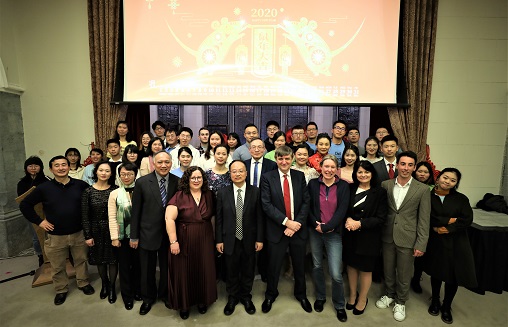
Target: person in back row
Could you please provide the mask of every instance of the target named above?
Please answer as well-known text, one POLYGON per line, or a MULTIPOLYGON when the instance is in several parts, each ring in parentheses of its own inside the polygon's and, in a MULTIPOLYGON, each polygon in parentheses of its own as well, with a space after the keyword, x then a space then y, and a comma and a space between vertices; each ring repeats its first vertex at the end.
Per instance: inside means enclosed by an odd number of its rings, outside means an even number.
POLYGON ((174 150, 172 150, 170 154, 172 158, 173 165, 172 168, 179 168, 178 153, 178 149, 182 147, 188 147, 191 151, 193 155, 192 158, 191 166, 197 165, 198 161, 200 157, 200 153, 191 143, 193 136, 193 130, 188 127, 182 127, 178 133, 179 145, 176 146, 174 150))
POLYGON ((333 123, 332 134, 331 147, 330 145, 329 153, 335 155, 339 163, 342 159, 342 155, 346 145, 350 143, 346 141, 345 142, 344 137, 347 131, 347 126, 344 120, 338 120, 333 123))
POLYGON ((273 150, 275 150, 274 141, 275 143, 274 134, 276 133, 280 130, 280 126, 278 122, 271 120, 266 123, 266 129, 267 137, 264 142, 265 144, 266 151, 269 152, 273 150))
POLYGON ((244 129, 244 136, 246 140, 246 143, 237 148, 234 153, 232 159, 235 160, 240 160, 244 161, 250 159, 251 155, 249 151, 250 146, 250 142, 255 138, 258 138, 259 136, 258 128, 253 124, 247 124, 244 129))
POLYGON ((377 174, 376 184, 380 185, 383 181, 397 177, 398 173, 396 169, 397 165, 397 161, 396 154, 398 150, 398 140, 395 136, 391 135, 386 135, 381 141, 381 150, 383 154, 383 159, 373 164, 377 174))

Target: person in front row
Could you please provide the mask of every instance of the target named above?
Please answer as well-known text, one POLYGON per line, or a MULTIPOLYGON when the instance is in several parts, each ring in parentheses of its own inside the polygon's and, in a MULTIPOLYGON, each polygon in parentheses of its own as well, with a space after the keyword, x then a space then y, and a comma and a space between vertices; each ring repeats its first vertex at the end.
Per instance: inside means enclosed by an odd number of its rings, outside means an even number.
POLYGON ((263 240, 264 224, 261 207, 259 189, 246 182, 247 168, 244 162, 237 160, 231 163, 229 168, 233 184, 221 189, 217 194, 217 209, 215 233, 216 237, 216 247, 218 252, 225 255, 225 259, 228 279, 226 283, 226 290, 228 294, 228 301, 224 309, 224 314, 229 316, 233 313, 239 301, 243 304, 248 314, 254 314, 256 309, 251 299, 251 294, 255 273, 256 252, 260 251, 263 247, 263 240))
POLYGON ((208 306, 217 301, 217 292, 214 247, 214 234, 211 220, 215 213, 213 192, 209 188, 208 181, 202 169, 196 166, 191 166, 183 175, 179 182, 178 190, 169 202, 165 212, 166 229, 170 244, 169 264, 168 301, 167 307, 171 309, 180 310, 180 317, 184 320, 189 318, 190 307, 196 305, 200 314, 206 313, 208 306))
POLYGON ((444 168, 437 178, 435 187, 431 194, 431 215, 430 222, 431 228, 425 261, 425 271, 431 276, 432 296, 432 302, 428 310, 429 314, 437 316, 441 310, 441 320, 448 324, 454 323, 451 313, 451 305, 459 286, 464 286, 468 288, 477 288, 474 259, 467 231, 473 220, 473 213, 467 197, 456 190, 460 182, 461 174, 457 168, 444 168), (440 299, 441 283, 444 282, 444 298, 441 305, 440 299))
POLYGON ((139 252, 141 272, 141 292, 143 303, 140 308, 139 315, 146 315, 151 309, 157 298, 167 303, 168 285, 168 254, 169 240, 165 228, 165 210, 168 202, 177 190, 179 178, 169 173, 172 165, 171 156, 161 148, 153 157, 154 172, 141 177, 136 181, 132 198, 131 232, 130 246, 135 249, 139 247, 139 252), (158 290, 156 284, 156 274, 157 258, 159 262, 160 274, 158 290))
POLYGON ((350 193, 348 184, 337 176, 338 166, 338 159, 333 155, 325 155, 320 163, 322 173, 319 178, 310 180, 308 186, 308 192, 311 198, 308 218, 310 243, 313 265, 313 276, 316 294, 316 300, 313 307, 316 312, 322 312, 326 299, 326 286, 323 265, 323 254, 325 249, 327 255, 329 272, 332 279, 332 301, 339 321, 343 322, 347 321, 347 315, 345 309, 345 302, 344 287, 341 273, 342 253, 342 238, 346 214, 349 204, 350 193))
POLYGON ((396 321, 403 321, 406 317, 405 304, 409 297, 410 282, 413 274, 414 257, 421 257, 425 252, 429 235, 430 207, 430 194, 429 187, 412 178, 412 174, 415 169, 417 158, 415 152, 407 151, 399 154, 397 158, 398 177, 383 182, 381 186, 387 190, 388 202, 388 215, 382 233, 382 250, 384 269, 386 293, 375 303, 378 308, 388 308, 394 301, 393 316, 396 321))
POLYGON ((294 295, 306 312, 312 312, 312 307, 307 298, 304 265, 308 231, 306 222, 309 209, 310 198, 306 186, 305 176, 302 172, 290 169, 293 159, 293 152, 288 146, 282 146, 276 150, 275 156, 278 169, 262 174, 260 183, 262 207, 266 215, 266 237, 269 256, 267 288, 265 294, 265 299, 262 305, 262 311, 267 314, 271 309, 273 303, 279 294, 278 289, 278 284, 284 256, 288 249, 292 262, 295 281, 294 295))
POLYGON ((87 257, 88 253, 88 248, 85 242, 81 220, 81 198, 83 191, 89 187, 87 182, 69 177, 70 161, 65 157, 60 155, 52 158, 49 162, 50 171, 54 174, 54 179, 40 185, 21 202, 20 209, 23 215, 31 222, 38 225, 47 232, 47 238, 45 242, 45 252, 51 265, 52 279, 56 294, 54 301, 54 305, 60 305, 65 302, 69 288, 69 280, 66 271, 66 261, 70 250, 73 258, 78 288, 86 295, 90 295, 95 292, 88 279, 87 257), (34 208, 38 203, 42 203, 46 219, 42 220, 36 213, 34 208))

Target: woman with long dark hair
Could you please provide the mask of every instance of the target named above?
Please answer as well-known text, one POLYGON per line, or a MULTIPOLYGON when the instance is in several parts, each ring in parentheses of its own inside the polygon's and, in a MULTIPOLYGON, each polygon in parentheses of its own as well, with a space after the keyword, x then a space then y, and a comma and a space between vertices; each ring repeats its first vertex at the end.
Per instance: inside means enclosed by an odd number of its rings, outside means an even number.
POLYGON ((441 319, 446 323, 451 324, 453 320, 451 313, 451 305, 459 286, 470 288, 476 287, 477 283, 473 256, 467 230, 473 220, 473 212, 468 199, 465 195, 457 191, 461 178, 461 172, 455 168, 446 168, 441 171, 436 180, 435 187, 431 194, 431 210, 429 239, 425 256, 425 272, 431 276, 432 296, 432 302, 428 310, 429 314, 436 316, 441 312, 441 319), (442 304, 440 300, 440 293, 442 282, 445 282, 444 298, 442 304))
POLYGON ((340 168, 339 173, 339 177, 349 183, 353 183, 353 175, 354 171, 358 164, 360 160, 359 150, 356 146, 352 145, 346 145, 342 155, 340 168))
POLYGON ((143 176, 147 175, 152 172, 154 171, 153 155, 163 150, 163 144, 161 139, 158 138, 154 138, 149 142, 148 147, 149 148, 147 153, 148 155, 141 160, 140 169, 140 175, 143 176))
POLYGON ((365 146, 364 144, 365 151, 360 158, 360 160, 366 160, 372 163, 378 162, 379 161, 383 159, 379 154, 378 152, 379 148, 379 143, 376 137, 372 136, 373 137, 368 137, 365 141, 365 146))
POLYGON ((233 154, 236 149, 242 145, 241 140, 238 134, 234 132, 230 132, 228 135, 227 139, 227 143, 230 149, 230 156, 232 157, 233 154))
POLYGON ((85 241, 89 248, 89 264, 96 265, 102 282, 102 286, 100 294, 101 299, 108 297, 109 303, 115 303, 117 298, 116 294, 115 285, 118 271, 117 258, 117 254, 111 243, 111 238, 109 228, 108 205, 109 196, 112 191, 116 189, 114 172, 112 163, 108 161, 103 161, 96 164, 94 171, 94 177, 95 183, 83 192, 81 205, 83 230, 85 241))
POLYGON ((65 156, 69 161, 70 165, 69 166, 69 172, 68 176, 77 179, 82 179, 84 172, 84 167, 81 163, 81 156, 80 151, 76 148, 68 148, 65 152, 65 156))
POLYGON ((120 154, 122 154, 122 156, 125 150, 126 146, 131 144, 135 146, 137 146, 137 144, 134 140, 130 132, 126 121, 118 121, 116 125, 115 132, 113 139, 119 140, 121 148, 120 154))

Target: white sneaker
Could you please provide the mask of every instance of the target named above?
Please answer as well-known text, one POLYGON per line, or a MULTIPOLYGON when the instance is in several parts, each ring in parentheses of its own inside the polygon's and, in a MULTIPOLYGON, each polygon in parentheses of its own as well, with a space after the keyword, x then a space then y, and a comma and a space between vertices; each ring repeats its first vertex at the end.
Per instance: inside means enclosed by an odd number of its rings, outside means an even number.
POLYGON ((393 309, 394 314, 393 315, 394 319, 400 322, 404 320, 405 320, 406 316, 405 309, 405 305, 399 304, 395 304, 394 308, 393 309))
POLYGON ((376 307, 381 308, 379 309, 384 309, 389 307, 390 305, 394 300, 394 299, 389 297, 385 295, 386 296, 383 296, 375 303, 376 307))

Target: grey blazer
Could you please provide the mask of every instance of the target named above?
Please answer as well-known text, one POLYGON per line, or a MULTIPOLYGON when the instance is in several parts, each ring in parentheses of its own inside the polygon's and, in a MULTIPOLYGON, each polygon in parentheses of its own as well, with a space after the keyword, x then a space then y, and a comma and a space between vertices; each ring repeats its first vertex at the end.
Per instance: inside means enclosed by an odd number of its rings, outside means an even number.
POLYGON ((407 248, 416 249, 425 253, 429 235, 430 223, 430 191, 428 186, 419 182, 415 179, 412 179, 409 189, 399 209, 397 209, 393 193, 396 179, 393 179, 382 182, 381 186, 387 190, 388 200, 388 213, 382 233, 382 241, 386 243, 394 242, 397 246, 407 248))

